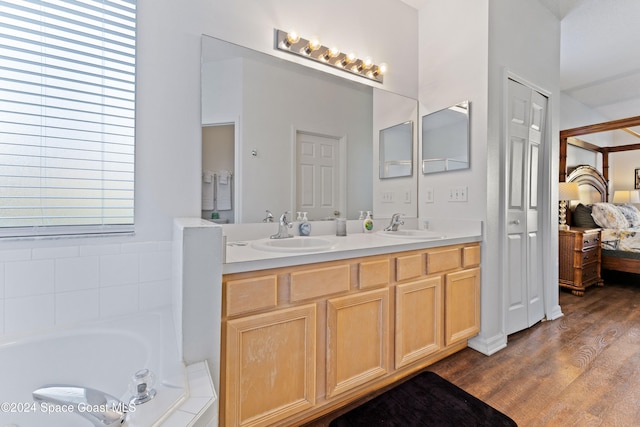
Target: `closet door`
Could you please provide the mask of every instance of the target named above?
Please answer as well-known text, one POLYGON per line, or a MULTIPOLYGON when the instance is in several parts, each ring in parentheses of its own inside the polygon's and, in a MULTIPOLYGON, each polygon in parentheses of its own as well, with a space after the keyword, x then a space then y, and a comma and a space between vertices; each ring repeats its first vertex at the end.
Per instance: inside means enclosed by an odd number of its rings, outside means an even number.
POLYGON ((547 98, 534 90, 509 78, 508 85, 508 129, 506 141, 506 205, 507 210, 506 239, 504 243, 504 265, 506 270, 507 306, 506 333, 510 334, 529 327, 543 318, 544 312, 542 274, 542 252, 544 236, 540 234, 541 223, 540 202, 542 198, 542 184, 541 167, 547 110, 547 98))

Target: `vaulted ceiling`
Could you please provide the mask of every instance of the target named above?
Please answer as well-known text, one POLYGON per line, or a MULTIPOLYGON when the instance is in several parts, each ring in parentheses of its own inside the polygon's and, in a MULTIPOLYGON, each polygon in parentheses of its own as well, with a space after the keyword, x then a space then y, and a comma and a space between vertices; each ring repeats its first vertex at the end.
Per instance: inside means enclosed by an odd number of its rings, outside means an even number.
MULTIPOLYGON (((640 0, 537 0, 551 11, 561 22, 561 90, 575 99, 601 114, 607 121, 640 115, 640 29, 640 0)), ((401 0, 418 10, 427 0, 401 0)))

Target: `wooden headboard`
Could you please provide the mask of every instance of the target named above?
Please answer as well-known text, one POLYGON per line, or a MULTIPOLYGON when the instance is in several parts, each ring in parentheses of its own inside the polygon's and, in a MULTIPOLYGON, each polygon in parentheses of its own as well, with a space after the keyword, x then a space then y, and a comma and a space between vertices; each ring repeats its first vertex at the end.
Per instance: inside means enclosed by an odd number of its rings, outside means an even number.
POLYGON ((574 182, 578 183, 580 196, 580 201, 573 201, 571 207, 573 207, 579 203, 586 205, 601 202, 606 202, 608 191, 607 192, 608 185, 603 175, 595 167, 588 165, 580 165, 570 173, 567 178, 567 182, 574 182))

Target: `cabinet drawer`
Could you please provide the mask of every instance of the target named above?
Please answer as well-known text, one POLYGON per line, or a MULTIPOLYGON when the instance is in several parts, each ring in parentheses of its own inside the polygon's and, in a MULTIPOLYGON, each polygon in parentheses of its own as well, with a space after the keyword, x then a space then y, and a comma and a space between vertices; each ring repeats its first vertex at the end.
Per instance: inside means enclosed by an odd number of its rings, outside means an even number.
POLYGON ((463 260, 462 264, 463 268, 467 268, 479 265, 481 260, 480 255, 480 246, 466 247, 462 249, 463 255, 463 260))
POLYGON ((396 258, 396 280, 401 281, 409 279, 418 277, 423 274, 423 269, 422 265, 423 261, 422 254, 416 254, 396 258))
POLYGON ((588 234, 584 234, 582 238, 582 249, 586 249, 598 246, 600 242, 599 233, 590 233, 588 234))
POLYGON ((314 268, 302 271, 291 273, 291 302, 295 302, 337 293, 349 291, 350 285, 350 265, 338 265, 338 266, 322 268, 314 268))
POLYGON ((360 263, 359 270, 359 285, 360 289, 363 289, 388 285, 390 273, 389 262, 388 258, 383 260, 369 261, 360 263))
POLYGON ((599 265, 596 263, 592 263, 584 266, 582 270, 582 284, 585 285, 593 283, 599 279, 598 269, 599 265))
POLYGON ((277 304, 277 275, 269 275, 252 278, 228 281, 225 285, 226 293, 226 315, 231 316, 242 313, 263 309, 274 308, 277 304))
POLYGON ((431 274, 459 268, 461 265, 461 251, 459 247, 454 249, 449 249, 427 253, 427 274, 431 274))
POLYGON ((581 265, 585 265, 591 263, 597 262, 598 260, 598 247, 594 247, 584 251, 580 254, 581 261, 581 265))

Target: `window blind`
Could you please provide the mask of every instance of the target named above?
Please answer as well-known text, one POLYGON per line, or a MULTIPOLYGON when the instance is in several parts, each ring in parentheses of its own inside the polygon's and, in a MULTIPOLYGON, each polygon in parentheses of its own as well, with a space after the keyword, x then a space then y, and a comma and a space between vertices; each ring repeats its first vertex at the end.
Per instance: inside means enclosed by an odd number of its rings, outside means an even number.
POLYGON ((136 46, 136 0, 0 0, 0 237, 133 232, 134 216, 135 92, 136 46))

